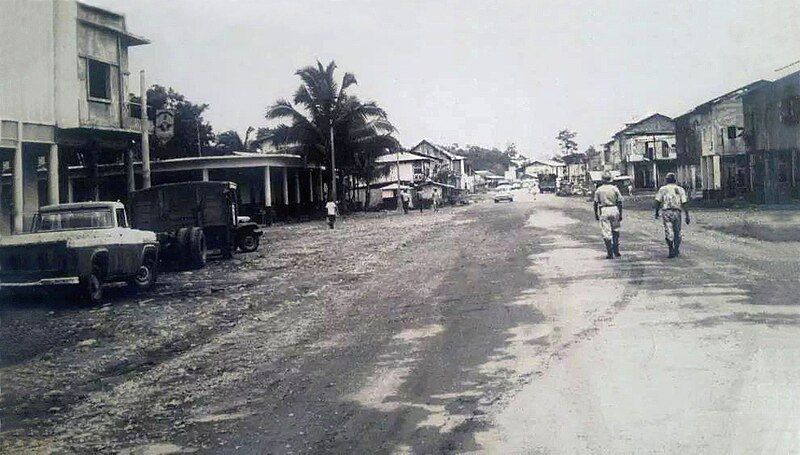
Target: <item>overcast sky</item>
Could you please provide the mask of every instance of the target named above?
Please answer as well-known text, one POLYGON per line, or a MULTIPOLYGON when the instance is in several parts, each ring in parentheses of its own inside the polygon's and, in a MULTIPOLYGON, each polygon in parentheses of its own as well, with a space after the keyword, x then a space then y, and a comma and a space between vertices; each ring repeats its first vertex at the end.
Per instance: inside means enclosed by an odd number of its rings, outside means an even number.
POLYGON ((145 68, 150 82, 171 86, 193 101, 211 104, 207 117, 217 131, 267 125, 263 117, 266 106, 278 98, 289 98, 300 82, 293 71, 316 61, 335 60, 341 72, 353 72, 360 82, 354 93, 383 106, 398 129, 401 141, 407 148, 424 138, 443 144, 472 144, 502 148, 512 141, 525 156, 549 157, 556 148, 557 130, 567 127, 577 131, 581 149, 607 141, 623 124, 656 112, 675 116, 704 101, 758 79, 780 77, 774 70, 800 59, 800 1, 628 1, 596 2, 559 0, 545 1, 235 1, 85 0, 127 15, 128 30, 151 39, 152 44, 131 49, 131 74, 145 68))

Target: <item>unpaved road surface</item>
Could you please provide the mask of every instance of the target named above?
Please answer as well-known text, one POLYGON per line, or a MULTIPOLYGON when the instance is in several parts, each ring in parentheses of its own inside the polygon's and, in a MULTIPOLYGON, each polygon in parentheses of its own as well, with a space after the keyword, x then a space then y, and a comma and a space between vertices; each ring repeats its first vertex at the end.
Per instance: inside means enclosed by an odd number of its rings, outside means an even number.
POLYGON ((156 291, 138 296, 117 290, 110 305, 91 309, 59 300, 1 302, 0 377, 3 401, 0 449, 7 453, 429 453, 472 452, 505 453, 783 453, 800 451, 800 342, 800 280, 796 279, 800 244, 737 236, 701 222, 688 228, 682 259, 666 260, 660 225, 646 212, 625 212, 622 260, 606 261, 587 201, 522 195, 512 204, 479 203, 468 207, 405 216, 376 214, 346 218, 333 232, 317 222, 271 228, 261 251, 226 262, 213 262, 201 272, 164 274, 156 291))

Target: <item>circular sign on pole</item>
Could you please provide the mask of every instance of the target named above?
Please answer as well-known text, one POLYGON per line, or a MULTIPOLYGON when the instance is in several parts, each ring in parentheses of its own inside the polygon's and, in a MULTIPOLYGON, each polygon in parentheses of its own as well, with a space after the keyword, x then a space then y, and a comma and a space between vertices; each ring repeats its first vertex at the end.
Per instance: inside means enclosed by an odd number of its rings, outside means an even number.
POLYGON ((154 125, 155 134, 158 140, 162 143, 168 142, 174 136, 174 113, 169 110, 160 110, 156 113, 154 125))

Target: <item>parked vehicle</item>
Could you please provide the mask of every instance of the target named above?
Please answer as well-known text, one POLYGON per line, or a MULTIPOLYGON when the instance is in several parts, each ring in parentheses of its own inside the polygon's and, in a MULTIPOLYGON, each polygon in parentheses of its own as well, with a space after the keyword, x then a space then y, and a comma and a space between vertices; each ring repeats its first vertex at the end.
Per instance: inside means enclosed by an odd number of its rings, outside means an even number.
POLYGON ((238 215, 238 203, 235 182, 184 182, 160 185, 134 192, 131 198, 131 209, 133 225, 138 228, 156 232, 165 259, 171 261, 180 267, 197 269, 205 266, 208 250, 218 250, 224 258, 231 258, 233 253, 237 248, 244 252, 252 252, 258 248, 262 232, 256 223, 242 221, 238 215))
POLYGON ((136 289, 143 290, 151 288, 158 278, 159 245, 154 233, 129 227, 125 207, 120 202, 85 202, 45 206, 34 216, 31 233, 0 238, 0 291, 50 288, 62 286, 77 288, 83 298, 93 303, 100 303, 103 298, 103 284, 114 282, 127 282, 136 289))
POLYGON ((514 198, 511 191, 511 187, 507 185, 497 187, 497 191, 493 197, 494 202, 497 203, 502 201, 513 202, 514 198))
POLYGON ((557 177, 552 174, 539 174, 539 185, 541 193, 545 193, 549 192, 551 193, 555 193, 557 188, 557 182, 556 184, 557 177))

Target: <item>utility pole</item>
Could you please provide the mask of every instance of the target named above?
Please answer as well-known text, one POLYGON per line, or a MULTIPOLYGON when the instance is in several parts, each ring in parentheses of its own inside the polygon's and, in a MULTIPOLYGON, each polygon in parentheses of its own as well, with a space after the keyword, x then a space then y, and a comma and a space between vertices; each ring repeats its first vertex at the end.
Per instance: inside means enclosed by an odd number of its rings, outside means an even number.
POLYGON ((331 187, 329 193, 331 196, 331 201, 336 202, 337 198, 336 187, 336 175, 335 158, 334 137, 333 120, 332 115, 329 122, 330 128, 330 147, 331 175, 331 187))
POLYGON ((398 211, 402 209, 401 181, 400 174, 400 159, 399 161, 400 152, 398 148, 396 151, 397 181, 397 188, 396 192, 397 198, 397 209, 398 211))
POLYGON ((199 115, 197 116, 195 120, 196 126, 196 133, 197 147, 198 157, 202 157, 202 153, 200 139, 200 120, 199 115))
POLYGON ((150 155, 149 144, 149 131, 147 109, 147 89, 145 83, 145 70, 140 70, 140 87, 141 109, 141 128, 142 178, 143 188, 149 188, 151 184, 150 155))

